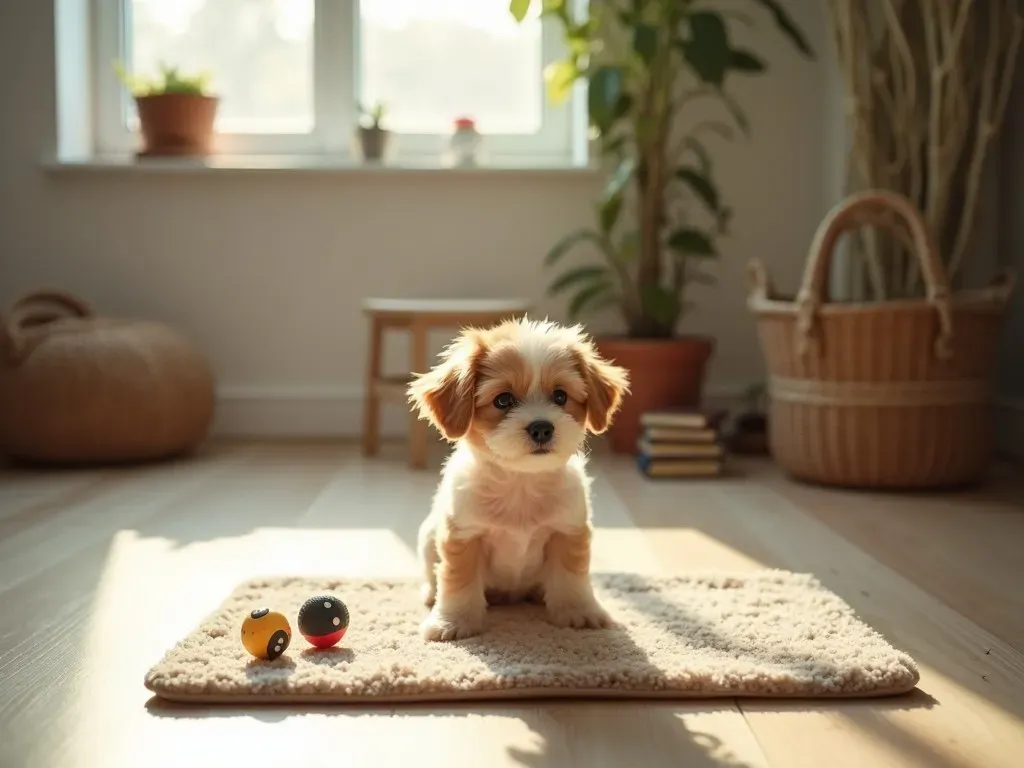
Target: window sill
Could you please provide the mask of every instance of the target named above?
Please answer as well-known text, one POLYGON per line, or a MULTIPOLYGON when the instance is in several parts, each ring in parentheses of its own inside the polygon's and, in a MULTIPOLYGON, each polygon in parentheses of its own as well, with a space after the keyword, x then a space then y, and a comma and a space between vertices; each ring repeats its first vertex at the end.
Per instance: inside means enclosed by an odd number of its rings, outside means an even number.
POLYGON ((48 173, 73 173, 186 174, 263 174, 270 173, 327 174, 433 174, 454 176, 503 175, 568 175, 589 176, 598 172, 598 167, 546 160, 534 161, 498 161, 474 167, 448 167, 438 162, 401 159, 381 164, 360 163, 342 156, 291 155, 233 156, 223 155, 203 159, 177 158, 138 160, 131 156, 100 156, 73 158, 46 157, 41 164, 48 173))

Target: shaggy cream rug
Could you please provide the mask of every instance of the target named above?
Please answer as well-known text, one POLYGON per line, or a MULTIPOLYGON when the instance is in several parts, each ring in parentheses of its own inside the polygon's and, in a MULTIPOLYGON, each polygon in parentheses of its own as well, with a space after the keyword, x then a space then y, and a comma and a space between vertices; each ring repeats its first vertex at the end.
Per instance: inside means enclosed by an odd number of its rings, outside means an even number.
POLYGON ((915 662, 858 619, 848 605, 809 576, 776 570, 747 574, 714 574, 655 578, 630 574, 596 574, 595 589, 620 626, 606 630, 560 629, 546 623, 539 605, 491 607, 484 635, 449 643, 427 643, 417 631, 425 612, 415 580, 278 578, 254 580, 239 586, 214 613, 148 672, 144 684, 162 699, 200 703, 285 703, 420 701, 554 697, 702 698, 707 697, 849 697, 891 695, 910 691, 920 679, 915 662), (345 601, 352 619, 342 643, 329 650, 314 649, 297 630, 295 614, 306 598, 327 592, 345 601), (240 624, 251 610, 264 605, 287 616, 294 634, 286 654, 273 661, 259 661, 247 655, 240 642, 240 624))

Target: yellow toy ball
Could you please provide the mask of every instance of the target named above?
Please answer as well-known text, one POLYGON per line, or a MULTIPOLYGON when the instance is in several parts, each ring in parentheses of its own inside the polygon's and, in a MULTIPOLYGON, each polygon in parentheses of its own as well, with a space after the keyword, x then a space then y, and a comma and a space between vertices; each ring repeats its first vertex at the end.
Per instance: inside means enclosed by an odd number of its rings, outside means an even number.
POLYGON ((286 617, 281 613, 264 608, 259 608, 252 611, 243 621, 241 629, 241 641, 246 650, 253 656, 260 659, 273 660, 281 656, 290 644, 292 630, 286 617))

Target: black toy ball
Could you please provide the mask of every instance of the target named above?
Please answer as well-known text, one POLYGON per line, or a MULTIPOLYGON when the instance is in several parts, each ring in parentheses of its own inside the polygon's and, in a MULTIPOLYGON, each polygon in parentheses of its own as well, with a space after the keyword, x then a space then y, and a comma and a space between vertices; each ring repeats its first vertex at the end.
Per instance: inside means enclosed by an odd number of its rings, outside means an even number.
POLYGON ((297 619, 298 628, 303 637, 315 647, 323 649, 336 645, 343 637, 349 625, 349 612, 346 605, 339 599, 330 595, 320 595, 309 598, 299 609, 297 619))

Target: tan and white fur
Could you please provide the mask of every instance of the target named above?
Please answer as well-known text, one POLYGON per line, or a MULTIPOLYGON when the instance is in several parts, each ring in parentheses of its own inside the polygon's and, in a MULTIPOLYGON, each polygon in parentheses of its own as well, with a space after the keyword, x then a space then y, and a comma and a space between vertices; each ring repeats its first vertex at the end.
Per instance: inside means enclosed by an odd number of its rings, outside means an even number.
POLYGON ((440 363, 428 372, 417 375, 409 388, 410 401, 455 447, 444 465, 430 511, 419 530, 419 554, 424 574, 424 600, 431 609, 421 628, 427 640, 456 640, 481 633, 488 604, 523 601, 543 602, 550 622, 562 627, 605 628, 614 622, 595 597, 589 577, 592 533, 590 486, 583 449, 587 434, 605 432, 629 388, 628 372, 602 358, 580 328, 524 319, 509 321, 488 329, 466 329, 443 351, 440 363))

